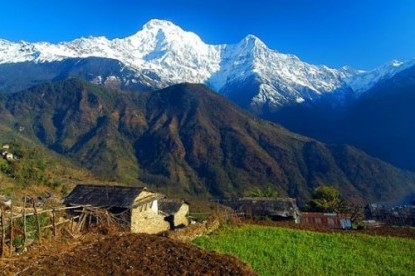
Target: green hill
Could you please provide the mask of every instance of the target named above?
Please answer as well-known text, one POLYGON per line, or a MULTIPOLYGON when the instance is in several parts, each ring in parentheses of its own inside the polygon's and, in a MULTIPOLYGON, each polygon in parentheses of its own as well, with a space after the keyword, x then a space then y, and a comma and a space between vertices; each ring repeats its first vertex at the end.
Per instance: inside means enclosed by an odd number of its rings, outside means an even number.
POLYGON ((203 196, 223 196, 244 195, 254 187, 264 188, 271 183, 280 194, 297 197, 302 202, 308 200, 313 189, 320 185, 335 185, 350 199, 361 201, 396 200, 415 191, 415 176, 369 156, 353 147, 326 145, 315 140, 295 134, 275 124, 257 119, 202 85, 190 84, 177 85, 150 93, 125 93, 107 89, 76 79, 66 81, 43 84, 22 92, 9 95, 3 100, 2 120, 13 127, 23 129, 20 134, 40 142, 60 155, 66 156, 81 166, 106 179, 133 184, 142 181, 165 192, 178 195, 203 196))
MULTIPOLYGON (((19 203, 25 194, 32 196, 40 196, 49 193, 54 196, 57 200, 68 193, 76 183, 87 181, 88 182, 96 182, 100 181, 97 177, 77 166, 74 162, 47 149, 43 146, 33 142, 21 136, 11 129, 4 125, 0 125, 0 146, 4 145, 8 145, 7 153, 8 152, 13 154, 13 160, 8 160, 2 156, 0 159, 0 196, 10 196, 19 203)), ((6 151, 0 148, 0 152, 6 151)))

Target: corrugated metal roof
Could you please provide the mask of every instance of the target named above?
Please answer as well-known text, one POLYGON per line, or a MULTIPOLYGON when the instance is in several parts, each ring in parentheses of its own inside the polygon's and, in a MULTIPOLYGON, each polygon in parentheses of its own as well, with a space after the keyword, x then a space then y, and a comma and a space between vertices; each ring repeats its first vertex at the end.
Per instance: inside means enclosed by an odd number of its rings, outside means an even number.
POLYGON ((90 184, 78 184, 74 189, 64 200, 64 204, 89 205, 100 207, 109 207, 132 208, 134 201, 142 191, 146 189, 145 187, 123 186, 94 185, 90 184))
POLYGON ((321 227, 326 227, 336 229, 336 228, 349 229, 351 228, 351 215, 342 213, 331 213, 311 212, 302 212, 300 216, 300 223, 303 224, 313 225, 321 227))
POLYGON ((351 216, 351 214, 341 213, 332 213, 314 212, 301 212, 301 217, 329 217, 346 218, 350 218, 351 216))

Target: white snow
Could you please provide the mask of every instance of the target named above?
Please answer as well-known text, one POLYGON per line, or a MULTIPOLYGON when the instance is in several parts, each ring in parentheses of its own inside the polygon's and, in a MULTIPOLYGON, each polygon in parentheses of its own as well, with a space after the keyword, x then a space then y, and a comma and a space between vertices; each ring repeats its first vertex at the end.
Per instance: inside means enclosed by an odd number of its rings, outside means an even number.
POLYGON ((296 100, 297 103, 303 103, 305 101, 304 98, 300 97, 297 97, 296 100))
POLYGON ((355 74, 345 78, 345 82, 349 85, 358 96, 365 92, 374 86, 381 81, 392 77, 398 73, 410 67, 415 65, 415 59, 414 59, 407 62, 403 62, 395 60, 391 61, 391 62, 377 68, 373 70, 365 72, 366 71, 360 71, 355 74))
MULTIPOLYGON (((259 81, 257 94, 252 101, 257 104, 270 103, 275 106, 291 103, 299 103, 317 98, 326 93, 331 93, 347 84, 360 94, 379 80, 394 74, 409 64, 395 61, 390 64, 368 72, 360 71, 345 67, 338 70, 322 66, 313 65, 303 62, 297 56, 280 53, 267 47, 260 39, 253 35, 249 35, 242 39, 239 43, 230 45, 210 45, 205 43, 194 33, 185 31, 171 22, 157 19, 153 19, 147 23, 137 33, 125 38, 110 40, 104 37, 83 37, 72 41, 55 44, 44 42, 39 43, 15 42, 0 39, 0 63, 15 63, 29 61, 37 63, 59 61, 68 58, 102 57, 116 59, 140 74, 148 76, 155 74, 160 79, 156 85, 161 88, 176 83, 186 82, 205 83, 220 92, 227 85, 244 81, 251 77, 259 81)), ((99 77, 94 81, 100 83, 104 82, 103 78, 99 77)))

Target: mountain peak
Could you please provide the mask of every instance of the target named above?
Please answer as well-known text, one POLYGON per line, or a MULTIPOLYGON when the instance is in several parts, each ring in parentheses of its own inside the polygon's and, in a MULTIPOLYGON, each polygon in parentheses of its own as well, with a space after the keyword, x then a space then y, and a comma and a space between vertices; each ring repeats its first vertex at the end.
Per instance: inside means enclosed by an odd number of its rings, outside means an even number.
POLYGON ((260 40, 257 36, 250 34, 248 34, 240 43, 240 44, 245 45, 250 49, 257 48, 267 48, 267 47, 264 42, 260 40))
POLYGON ((178 44, 185 44, 202 43, 201 39, 194 33, 183 30, 180 26, 176 25, 170 21, 157 19, 152 19, 143 25, 142 29, 127 39, 134 41, 139 40, 136 42, 142 46, 146 44, 151 44, 151 41, 155 40, 156 43, 162 41, 175 41, 180 43, 178 44))
POLYGON ((348 79, 346 79, 347 84, 359 95, 366 91, 367 91, 375 85, 380 81, 391 78, 396 74, 406 69, 415 65, 415 59, 410 61, 404 62, 397 60, 393 60, 381 66, 370 71, 364 72, 357 74, 353 75, 348 79))
POLYGON ((248 34, 244 39, 246 41, 260 41, 260 39, 256 36, 252 34, 248 34))
POLYGON ((177 29, 181 29, 181 28, 170 21, 157 19, 152 19, 143 25, 143 30, 152 30, 157 29, 155 30, 164 29, 170 29, 172 28, 177 29))

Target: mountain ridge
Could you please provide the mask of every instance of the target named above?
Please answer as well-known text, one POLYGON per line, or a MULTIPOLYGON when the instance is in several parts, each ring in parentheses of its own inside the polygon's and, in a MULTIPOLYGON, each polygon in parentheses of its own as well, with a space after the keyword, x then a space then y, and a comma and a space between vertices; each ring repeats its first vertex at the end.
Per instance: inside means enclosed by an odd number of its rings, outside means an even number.
POLYGON ((5 100, 4 108, 10 125, 17 125, 24 128, 26 136, 38 140, 51 149, 70 158, 89 170, 113 180, 126 181, 130 183, 139 180, 161 190, 179 195, 220 196, 243 196, 253 187, 262 188, 271 183, 280 194, 296 197, 303 204, 309 199, 314 188, 321 185, 336 185, 348 198, 361 202, 395 200, 414 192, 415 175, 397 169, 350 146, 326 145, 313 139, 292 133, 278 125, 256 118, 202 84, 180 84, 150 93, 127 93, 108 89, 75 79, 53 83, 46 83, 22 92, 8 95, 5 100))
POLYGON ((413 108, 415 104, 415 67, 410 67, 397 73, 389 79, 381 80, 374 86, 357 98, 346 100, 343 106, 333 105, 331 98, 317 101, 310 105, 296 106, 283 108, 276 112, 270 112, 263 114, 263 118, 280 123, 292 131, 314 138, 327 143, 340 143, 351 144, 363 150, 369 154, 401 168, 407 170, 415 171, 415 147, 413 142, 415 138, 414 128, 415 124, 415 112, 413 108))
MULTIPOLYGON (((115 59, 119 61, 138 77, 129 79, 147 90, 163 88, 173 84, 184 82, 202 83, 206 84, 221 94, 238 93, 233 90, 250 79, 257 80, 246 85, 250 87, 250 100, 246 108, 253 106, 254 110, 262 107, 277 108, 287 105, 293 105, 318 99, 323 95, 332 93, 346 91, 351 87, 359 94, 368 89, 375 82, 392 75, 406 66, 412 66, 415 62, 401 63, 367 72, 349 69, 333 69, 326 66, 318 66, 302 62, 296 55, 284 54, 268 48, 260 39, 253 35, 248 35, 236 44, 228 44, 210 45, 205 43, 194 33, 185 31, 171 22, 154 19, 146 23, 140 31, 125 38, 108 39, 104 37, 84 37, 68 42, 53 44, 44 42, 34 43, 21 42, 15 43, 0 39, 0 65, 13 63, 32 62, 36 63, 57 62, 70 58, 84 58, 95 57, 115 59)), ((126 82, 123 78, 115 74, 119 82, 126 82)))

